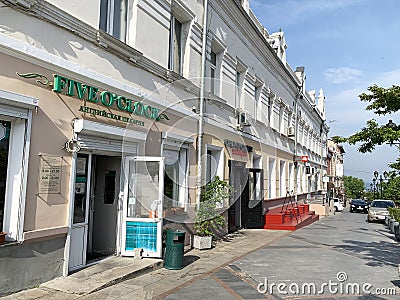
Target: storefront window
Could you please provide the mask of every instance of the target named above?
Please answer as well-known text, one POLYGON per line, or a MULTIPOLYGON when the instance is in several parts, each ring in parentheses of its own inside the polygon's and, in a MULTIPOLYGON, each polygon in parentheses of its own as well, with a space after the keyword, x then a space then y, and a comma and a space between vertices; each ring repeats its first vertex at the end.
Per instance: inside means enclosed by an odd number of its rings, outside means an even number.
POLYGON ((169 207, 174 207, 178 206, 179 196, 179 151, 171 150, 164 150, 165 162, 164 186, 164 194, 167 199, 164 203, 164 207, 168 208, 169 207))
POLYGON ((8 160, 9 150, 9 143, 11 123, 9 122, 0 120, 0 231, 3 231, 3 225, 5 206, 4 208, 5 202, 6 185, 7 179, 8 160))
POLYGON ((167 209, 177 207, 183 207, 184 201, 185 184, 186 176, 186 149, 174 150, 164 149, 163 154, 165 158, 164 188, 164 208, 167 209))
POLYGON ((159 173, 160 163, 157 161, 131 161, 129 164, 129 180, 127 210, 127 218, 150 218, 159 217, 158 213, 161 205, 159 198, 159 173))

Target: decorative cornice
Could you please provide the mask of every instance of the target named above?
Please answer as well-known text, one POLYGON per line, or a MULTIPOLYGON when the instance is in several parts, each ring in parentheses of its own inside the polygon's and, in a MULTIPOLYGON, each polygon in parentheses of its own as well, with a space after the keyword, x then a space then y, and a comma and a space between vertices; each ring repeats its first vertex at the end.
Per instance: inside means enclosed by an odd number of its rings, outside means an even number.
POLYGON ((96 38, 99 45, 105 48, 109 51, 112 52, 123 59, 136 64, 142 59, 143 53, 135 49, 118 39, 101 30, 97 30, 96 38))

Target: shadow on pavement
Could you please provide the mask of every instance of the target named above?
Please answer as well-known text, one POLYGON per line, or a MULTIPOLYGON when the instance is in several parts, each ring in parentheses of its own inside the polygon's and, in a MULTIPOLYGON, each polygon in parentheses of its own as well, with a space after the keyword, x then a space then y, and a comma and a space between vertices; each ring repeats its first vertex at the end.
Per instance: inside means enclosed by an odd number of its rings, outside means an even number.
POLYGON ((391 243, 382 241, 378 242, 368 242, 349 240, 343 240, 347 245, 339 245, 334 247, 334 249, 340 249, 348 251, 358 255, 360 254, 370 261, 366 265, 379 266, 392 266, 397 267, 400 261, 400 257, 399 248, 396 243, 391 243))
POLYGON ((191 264, 199 259, 200 259, 200 257, 195 255, 185 255, 183 258, 183 266, 184 268, 191 264))

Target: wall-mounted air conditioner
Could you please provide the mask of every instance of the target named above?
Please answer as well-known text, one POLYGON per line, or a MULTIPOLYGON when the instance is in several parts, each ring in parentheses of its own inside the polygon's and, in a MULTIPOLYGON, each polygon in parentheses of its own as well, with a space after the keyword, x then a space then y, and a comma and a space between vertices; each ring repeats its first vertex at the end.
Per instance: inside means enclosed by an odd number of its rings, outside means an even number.
POLYGON ((240 108, 237 108, 236 111, 236 115, 237 125, 238 127, 249 126, 251 125, 251 116, 247 112, 240 108))
POLYGON ((290 137, 294 137, 295 135, 295 131, 293 126, 289 126, 287 129, 287 136, 290 137))

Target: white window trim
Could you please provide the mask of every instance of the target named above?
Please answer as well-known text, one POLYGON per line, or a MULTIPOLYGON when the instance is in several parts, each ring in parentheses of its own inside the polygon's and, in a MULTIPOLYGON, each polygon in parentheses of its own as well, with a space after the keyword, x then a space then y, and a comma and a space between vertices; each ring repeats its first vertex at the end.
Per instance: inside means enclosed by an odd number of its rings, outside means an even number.
POLYGON ((37 108, 39 100, 35 98, 0 90, 0 104, 6 104, 8 109, 4 110, 0 106, 0 118, 4 118, 12 122, 10 136, 10 152, 12 155, 12 160, 10 154, 8 158, 6 195, 5 196, 3 231, 8 232, 7 241, 23 241, 23 229, 24 223, 27 181, 29 154, 31 136, 32 114, 32 109, 37 108))
MULTIPOLYGON (((222 147, 217 146, 209 144, 206 144, 205 147, 205 152, 206 154, 209 150, 211 151, 220 152, 219 159, 217 163, 216 170, 216 176, 218 176, 222 181, 224 178, 224 148, 222 147)), ((204 173, 205 174, 207 174, 207 171, 205 167, 204 173)))

